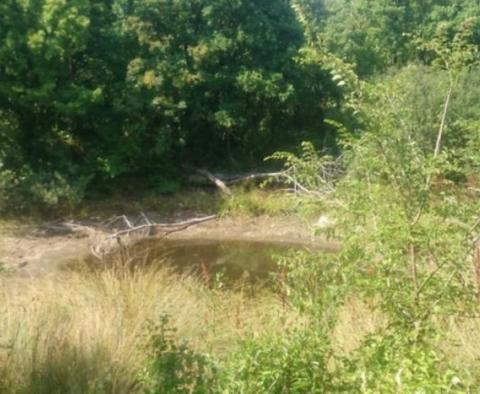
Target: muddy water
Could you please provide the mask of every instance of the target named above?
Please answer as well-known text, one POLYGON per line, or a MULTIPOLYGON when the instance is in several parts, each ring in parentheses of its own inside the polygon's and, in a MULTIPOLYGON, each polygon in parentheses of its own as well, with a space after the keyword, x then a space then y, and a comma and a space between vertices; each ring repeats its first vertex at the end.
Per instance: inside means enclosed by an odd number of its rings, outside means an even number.
POLYGON ((293 249, 298 249, 298 246, 266 242, 238 241, 214 241, 198 240, 196 241, 172 241, 147 246, 150 250, 150 255, 154 260, 163 261, 181 271, 191 270, 203 276, 222 275, 229 280, 234 280, 242 278, 263 279, 268 278, 269 274, 277 270, 277 263, 280 256, 284 255, 293 249))
MULTIPOLYGON (((305 246, 293 244, 255 241, 207 240, 200 239, 196 240, 145 240, 122 252, 118 252, 108 258, 113 262, 123 258, 132 267, 142 267, 154 264, 171 267, 178 273, 192 273, 210 282, 219 279, 227 283, 232 283, 241 280, 252 282, 266 281, 270 278, 270 274, 278 270, 277 265, 279 258, 294 250, 306 249, 305 246)), ((93 259, 88 264, 100 264, 93 259)))

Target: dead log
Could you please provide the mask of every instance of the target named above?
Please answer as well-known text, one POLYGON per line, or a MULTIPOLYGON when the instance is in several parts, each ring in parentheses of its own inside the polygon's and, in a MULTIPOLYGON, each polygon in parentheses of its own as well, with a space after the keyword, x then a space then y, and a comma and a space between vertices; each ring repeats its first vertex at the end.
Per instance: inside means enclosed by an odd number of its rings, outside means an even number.
POLYGON ((204 169, 198 169, 195 171, 199 174, 204 176, 213 183, 225 194, 230 196, 232 193, 231 191, 221 179, 215 176, 211 173, 208 171, 204 169))
POLYGON ((286 171, 262 173, 252 173, 244 175, 230 176, 224 176, 222 180, 219 176, 213 174, 206 170, 202 169, 198 169, 194 172, 206 178, 220 188, 223 193, 230 196, 233 194, 227 185, 233 185, 244 181, 269 178, 276 178, 280 179, 282 178, 288 183, 293 185, 296 192, 299 192, 320 197, 324 195, 321 191, 311 190, 301 184, 292 176, 286 171))
POLYGON ((267 173, 252 173, 244 175, 240 175, 231 177, 230 178, 225 180, 226 185, 230 185, 250 180, 262 179, 269 178, 282 177, 286 174, 283 172, 271 172, 267 173))
MULTIPOLYGON (((184 230, 191 226, 216 219, 218 215, 210 215, 199 218, 195 218, 172 223, 157 223, 143 214, 141 214, 144 223, 137 225, 132 225, 132 222, 124 215, 116 217, 107 221, 107 225, 110 225, 121 220, 126 227, 124 229, 112 232, 104 227, 105 230, 97 233, 97 236, 101 236, 99 241, 98 238, 90 248, 93 255, 102 261, 104 256, 113 250, 117 244, 122 245, 122 237, 129 237, 134 234, 146 236, 152 235, 158 233, 162 233, 161 238, 164 238, 173 233, 184 230)), ((132 238, 133 242, 139 238, 132 238)))
POLYGON ((193 225, 199 224, 208 221, 216 219, 219 216, 215 215, 211 215, 204 217, 191 219, 179 222, 169 223, 156 223, 146 219, 147 223, 122 230, 116 232, 110 235, 107 239, 114 239, 124 235, 128 235, 132 233, 147 229, 161 230, 168 235, 174 232, 180 231, 185 229, 193 225))

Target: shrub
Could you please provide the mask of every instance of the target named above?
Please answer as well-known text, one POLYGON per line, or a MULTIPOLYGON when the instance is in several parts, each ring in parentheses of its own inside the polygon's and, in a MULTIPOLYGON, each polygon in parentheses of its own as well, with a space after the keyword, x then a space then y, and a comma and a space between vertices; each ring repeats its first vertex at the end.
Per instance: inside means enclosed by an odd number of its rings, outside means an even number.
POLYGON ((149 346, 145 350, 147 355, 144 372, 141 375, 141 380, 147 392, 152 394, 175 393, 205 393, 212 392, 212 387, 215 381, 216 375, 215 366, 208 356, 195 352, 185 343, 178 343, 175 334, 176 330, 168 326, 168 316, 162 315, 159 325, 151 325, 148 333, 149 339, 149 346))
POLYGON ((21 211, 32 212, 36 210, 48 211, 54 209, 61 210, 70 210, 82 201, 87 186, 91 179, 91 176, 83 176, 72 172, 68 177, 56 171, 46 171, 34 172, 27 167, 23 167, 21 171, 15 173, 11 171, 7 170, 0 172, 0 210, 21 211))
POLYGON ((328 338, 323 337, 313 330, 291 330, 279 336, 269 336, 259 340, 245 342, 240 352, 234 353, 227 364, 227 373, 224 378, 223 389, 232 393, 294 393, 331 392, 334 387, 334 380, 326 365, 331 357, 331 350, 328 338))

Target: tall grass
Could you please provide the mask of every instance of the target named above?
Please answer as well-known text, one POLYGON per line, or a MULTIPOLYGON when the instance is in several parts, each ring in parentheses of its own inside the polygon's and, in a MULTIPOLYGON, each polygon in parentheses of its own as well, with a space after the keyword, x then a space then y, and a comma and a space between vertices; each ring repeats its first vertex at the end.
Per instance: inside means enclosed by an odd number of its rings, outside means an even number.
POLYGON ((266 189, 248 189, 237 187, 232 196, 224 197, 220 210, 221 214, 230 216, 247 217, 269 216, 273 217, 290 216, 296 216, 307 219, 315 217, 324 212, 325 208, 317 199, 307 196, 299 196, 278 191, 277 192, 266 189))
MULTIPOLYGON (((209 357, 222 368, 224 358, 226 368, 237 368, 231 359, 232 354, 242 354, 241 341, 246 340, 280 337, 290 328, 303 326, 306 318, 290 308, 272 293, 260 290, 253 297, 241 287, 234 291, 217 290, 206 284, 202 278, 175 274, 165 268, 159 269, 152 266, 134 270, 127 266, 115 266, 101 270, 79 270, 56 273, 50 276, 29 279, 8 277, 0 278, 0 393, 126 393, 145 392, 145 374, 149 361, 152 339, 159 334, 151 329, 159 324, 165 315, 169 316, 168 326, 175 328, 175 341, 187 343, 190 350, 209 357)), ((368 334, 385 325, 385 319, 373 310, 369 303, 351 299, 339 310, 338 323, 331 335, 337 353, 346 355, 354 350, 368 334)), ((471 381, 475 381, 480 357, 480 321, 470 319, 462 322, 455 321, 439 324, 439 332, 454 339, 457 346, 446 350, 453 363, 468 368, 471 381)), ((438 346, 453 342, 440 340, 438 346)))
POLYGON ((128 393, 142 390, 139 378, 145 365, 147 354, 145 350, 149 340, 149 327, 159 321, 166 314, 170 316, 169 322, 175 329, 179 340, 188 342, 192 348, 220 359, 233 350, 240 339, 277 331, 292 323, 274 296, 259 293, 254 299, 245 296, 243 292, 222 292, 210 289, 197 278, 190 276, 178 276, 164 269, 145 268, 137 271, 111 269, 94 272, 64 272, 43 278, 3 280, 0 292, 0 393, 95 393, 99 392, 128 393))

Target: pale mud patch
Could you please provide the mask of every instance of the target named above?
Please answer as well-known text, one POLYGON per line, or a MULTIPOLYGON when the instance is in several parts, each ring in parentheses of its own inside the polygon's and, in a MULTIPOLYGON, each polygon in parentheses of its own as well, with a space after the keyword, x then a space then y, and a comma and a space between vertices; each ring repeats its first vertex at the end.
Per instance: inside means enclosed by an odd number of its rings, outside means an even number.
POLYGON ((45 237, 35 236, 32 228, 32 234, 27 233, 22 235, 16 234, 0 235, 0 261, 6 268, 20 274, 31 275, 35 275, 54 271, 69 260, 88 255, 90 251, 90 241, 87 236, 80 238, 76 236, 56 235, 45 237))

